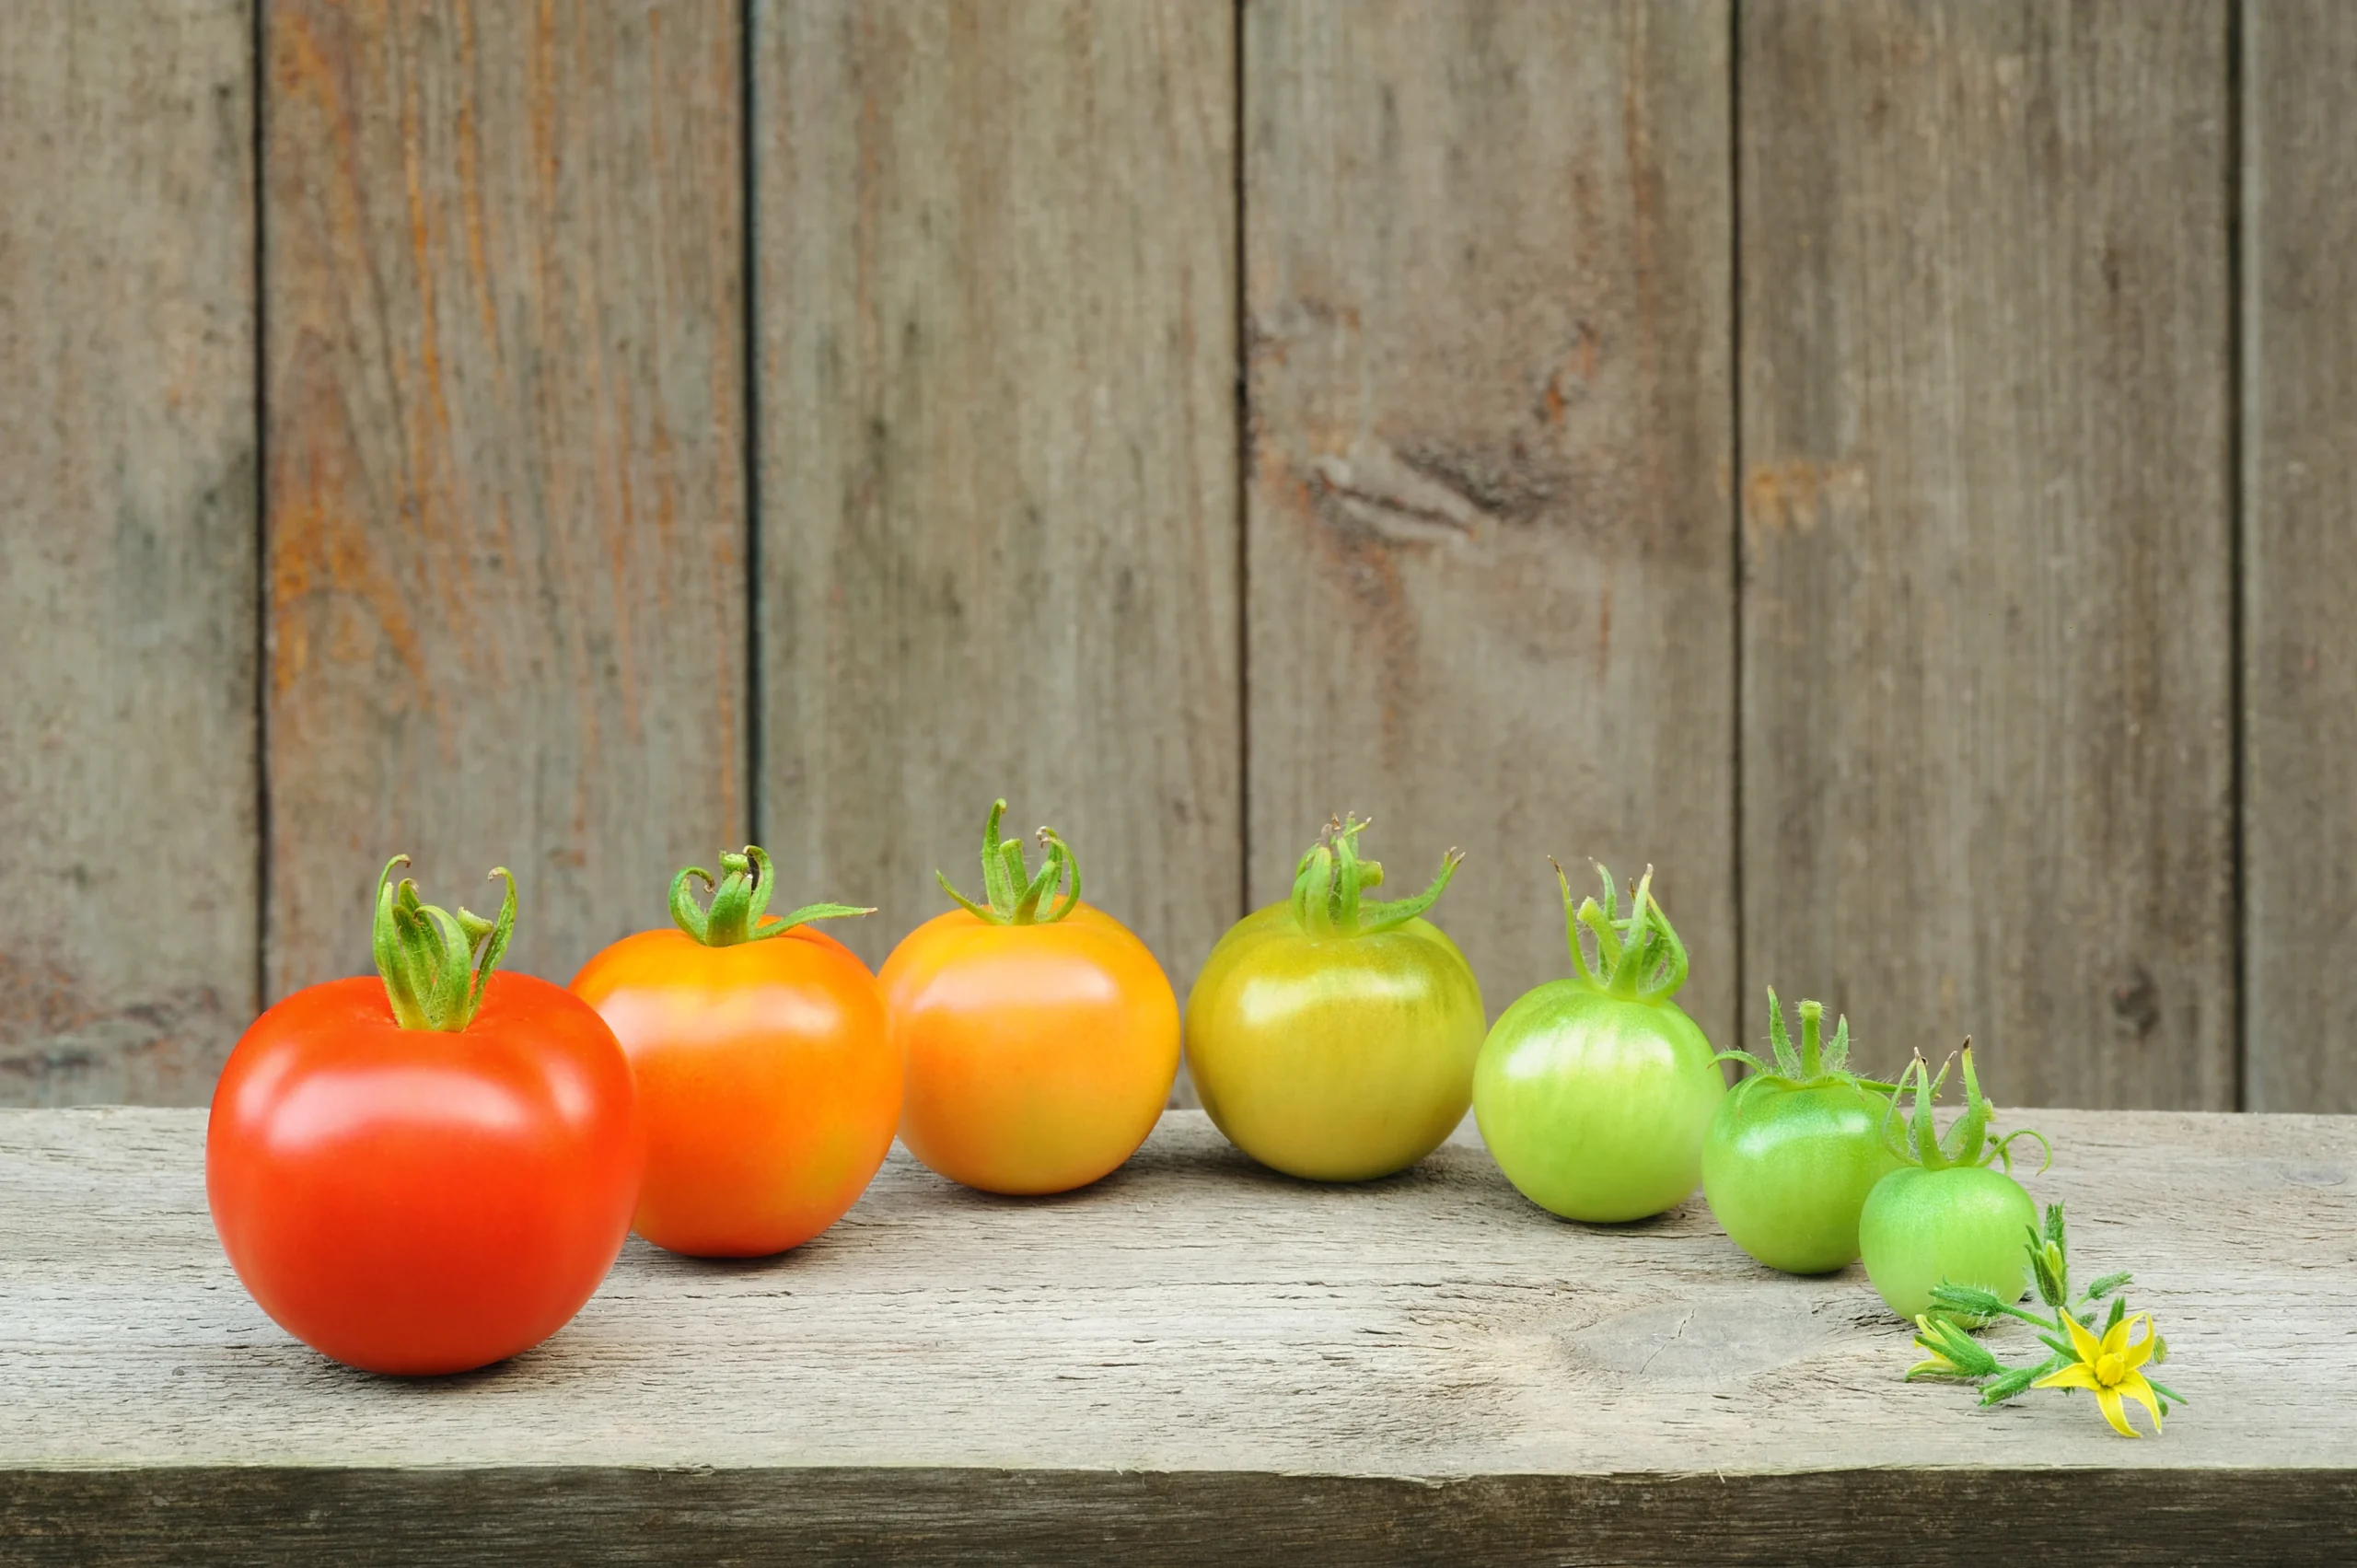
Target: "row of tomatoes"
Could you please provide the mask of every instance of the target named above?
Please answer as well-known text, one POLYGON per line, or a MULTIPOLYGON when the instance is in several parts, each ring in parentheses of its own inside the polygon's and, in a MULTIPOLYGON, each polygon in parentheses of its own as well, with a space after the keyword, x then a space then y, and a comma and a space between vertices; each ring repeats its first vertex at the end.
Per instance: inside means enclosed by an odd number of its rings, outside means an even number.
POLYGON ((1552 1213, 1590 1222, 1637 1219, 1679 1203, 1701 1181, 1729 1234, 1762 1262, 1804 1273, 1840 1268, 1860 1255, 1893 1308, 1913 1316, 1941 1278, 2020 1293, 2021 1189, 1983 1165, 1977 1086, 1969 1151, 1932 1137, 1927 1093, 1904 1140, 1889 1136, 1891 1088, 1848 1074, 1845 1032, 1823 1053, 1812 1003, 1796 1056, 1777 1016, 1775 1062, 1725 1093, 1719 1056, 1674 1001, 1688 960, 1649 884, 1564 905, 1575 974, 1528 993, 1489 1028, 1473 970, 1425 912, 1448 885, 1457 856, 1417 896, 1376 902, 1383 868, 1358 854, 1359 821, 1334 821, 1300 862, 1292 897, 1239 921, 1211 952, 1182 1016, 1149 950, 1116 920, 1085 902, 1071 846, 1041 829, 1042 865, 1000 836, 1001 801, 983 832, 983 893, 917 927, 876 974, 811 922, 867 912, 826 903, 772 915, 770 863, 756 847, 679 875, 670 889, 675 928, 630 935, 595 957, 566 988, 495 969, 516 919, 513 878, 495 921, 429 906, 387 865, 371 933, 379 975, 314 985, 271 1008, 242 1038, 217 1086, 207 1139, 207 1196, 237 1273, 274 1320, 327 1355, 369 1370, 416 1375, 474 1368, 528 1348, 564 1324, 597 1288, 630 1229, 659 1247, 699 1256, 766 1256, 808 1241, 851 1208, 899 1135, 917 1159, 948 1179, 995 1193, 1044 1194, 1092 1183, 1129 1158, 1156 1122, 1184 1051, 1206 1111, 1253 1158, 1302 1179, 1353 1182, 1393 1173, 1429 1154, 1473 1107, 1491 1154, 1519 1190, 1552 1213))

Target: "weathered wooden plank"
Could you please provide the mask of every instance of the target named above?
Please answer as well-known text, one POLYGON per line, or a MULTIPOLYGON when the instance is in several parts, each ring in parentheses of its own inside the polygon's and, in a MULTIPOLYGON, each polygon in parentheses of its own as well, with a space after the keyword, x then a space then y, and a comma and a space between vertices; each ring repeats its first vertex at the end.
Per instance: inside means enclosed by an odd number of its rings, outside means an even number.
POLYGON ((2357 810, 2346 771, 2357 745, 2357 139, 2351 135, 2346 95, 2357 74, 2357 9, 2322 0, 2244 6, 2244 420, 2243 424, 2245 865, 2247 1107, 2261 1109, 2357 1110, 2357 989, 2346 984, 2347 935, 2357 921, 2357 810))
POLYGON ((1728 94, 1728 21, 1724 5, 1256 4, 1246 8, 1246 256, 1251 440, 1248 524, 1250 880, 1255 905, 1283 896, 1297 856, 1330 812, 1353 807, 1376 822, 1368 842, 1403 884, 1421 885, 1451 843, 1471 856, 1437 915, 1474 962, 1493 1015, 1528 986, 1566 972, 1562 916, 1545 856, 1597 857, 1630 876, 1655 862, 1664 899, 1694 956, 1688 1005, 1713 1038, 1733 1044, 1735 951, 1728 94))
POLYGON ((739 17, 729 0, 550 7, 435 5, 365 8, 289 0, 268 8, 266 136, 270 854, 268 967, 272 993, 365 967, 366 895, 387 854, 408 850, 434 891, 472 900, 493 863, 515 869, 524 902, 513 964, 563 980, 605 939, 661 920, 669 874, 744 834, 744 513, 739 17))
POLYGON ((257 889, 254 192, 250 14, 243 0, 145 0, 99 8, 67 0, 29 0, 0 8, 0 1104, 200 1100, 256 1003, 257 889))
POLYGON ((873 963, 911 926, 946 906, 932 872, 968 883, 990 799, 1004 795, 1021 829, 1051 822, 1079 848, 1090 897, 1139 932, 1183 993, 1209 946, 1239 912, 1232 11, 1225 5, 824 3, 759 7, 756 49, 765 832, 795 894, 882 905, 881 915, 840 933, 873 963))
POLYGON ((2230 628, 2226 6, 2222 4, 1784 4, 1741 10, 1740 242, 1745 557, 1743 772, 1747 976, 1837 1004, 1886 1052, 1950 1051, 1969 1031, 1998 1097, 2036 1103, 2232 1107, 2235 1094, 2230 628))
POLYGON ((563 1469, 402 1470, 238 1467, 0 1474, 0 1521, 23 1568, 78 1568, 90 1562, 175 1568, 193 1559, 304 1568, 318 1562, 569 1567, 583 1561, 637 1563, 853 1564, 923 1560, 1081 1568, 1105 1563, 1256 1566, 1275 1561, 1620 1567, 1630 1564, 1917 1563, 1922 1568, 1985 1568, 1994 1539, 2033 1530, 2038 1550, 2073 1564, 2248 1562, 2343 1568, 2357 1484, 2347 1469, 2147 1471, 2107 1474, 2094 1485, 2078 1470, 1980 1468, 1737 1476, 1393 1478, 1202 1472, 563 1469))
MULTIPOLYGON (((2059 1156, 2030 1190, 2068 1203, 2080 1268, 2129 1268, 2173 1347, 2169 1376, 2191 1399, 2157 1439, 2119 1440, 2086 1401, 2046 1395, 1984 1415, 1956 1388, 1898 1381, 1914 1354, 1857 1268, 1814 1280, 1771 1274, 1738 1254, 1698 1200, 1643 1226, 1560 1223, 1518 1198, 1467 1129, 1400 1178, 1341 1190, 1278 1178, 1246 1162, 1195 1112, 1170 1112, 1140 1156, 1106 1182, 1052 1202, 1008 1202, 950 1186, 897 1153, 844 1222, 800 1251, 763 1262, 692 1262, 633 1243, 582 1317, 545 1345, 494 1370, 437 1382, 395 1381, 337 1369, 274 1330, 238 1287, 211 1234, 201 1185, 202 1113, 116 1109, 0 1113, 0 1531, 52 1552, 155 1557, 175 1540, 266 1537, 279 1559, 413 1546, 444 1561, 561 1561, 612 1551, 646 1562, 978 1548, 1030 1562, 1140 1552, 1184 1562, 1265 1561, 1271 1539, 1357 1559, 1500 1557, 1506 1561, 1887 1560, 1979 1561, 1988 1539, 1954 1524, 2003 1502, 2005 1525, 2083 1562, 2217 1559, 2233 1539, 2270 1560, 2345 1558, 2357 1462, 2357 1120, 2064 1111, 2035 1113, 2059 1156)), ((2011 1328, 1994 1342, 2019 1354, 2035 1342, 2011 1328)))

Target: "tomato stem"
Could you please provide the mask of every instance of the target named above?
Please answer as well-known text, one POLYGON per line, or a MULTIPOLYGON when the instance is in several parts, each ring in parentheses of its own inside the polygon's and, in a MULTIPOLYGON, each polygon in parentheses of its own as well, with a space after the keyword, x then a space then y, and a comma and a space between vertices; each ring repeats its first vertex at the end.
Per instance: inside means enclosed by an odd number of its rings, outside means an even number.
POLYGON ((1386 902, 1364 900, 1364 890, 1382 885, 1385 871, 1378 861, 1360 859, 1355 840, 1369 824, 1348 812, 1329 819, 1319 839, 1298 861, 1291 905, 1303 931, 1318 936, 1376 935, 1398 927, 1425 912, 1441 897, 1464 856, 1453 847, 1444 854, 1436 877, 1423 891, 1410 898, 1386 902))
POLYGON ((1580 979, 1609 994, 1651 1002, 1666 1002, 1675 996, 1689 976, 1689 960, 1686 949, 1651 890, 1655 869, 1649 865, 1642 879, 1631 885, 1630 914, 1624 919, 1619 913, 1618 889, 1608 867, 1596 864, 1604 894, 1601 904, 1592 894, 1574 907, 1568 879, 1560 865, 1551 856, 1565 912, 1567 943, 1580 979), (1595 942, 1596 955, 1592 962, 1580 938, 1584 927, 1595 942))
POLYGON ((454 1032, 465 1029, 477 1015, 490 978, 512 936, 517 914, 516 880, 505 867, 493 868, 487 878, 505 878, 505 889, 498 917, 488 921, 461 907, 456 913, 421 902, 413 880, 404 877, 395 886, 392 872, 412 863, 404 854, 391 858, 379 875, 372 929, 372 952, 399 1028, 454 1032))
POLYGON ((808 921, 875 913, 872 908, 825 902, 805 905, 782 917, 764 914, 774 889, 772 860, 760 846, 748 844, 740 852, 721 854, 722 876, 716 880, 704 867, 688 866, 676 875, 668 892, 668 909, 679 930, 704 947, 719 947, 776 937, 808 921), (708 908, 698 908, 688 883, 699 878, 710 893, 708 908))
POLYGON ((1020 925, 1058 923, 1072 913, 1081 901, 1081 873, 1075 852, 1050 827, 1039 828, 1037 837, 1047 855, 1036 877, 1029 872, 1020 838, 1001 840, 1000 830, 1007 804, 1003 797, 994 801, 986 820, 981 854, 987 902, 979 904, 961 894, 937 868, 935 880, 956 902, 978 918, 993 924, 1020 925), (1070 886, 1060 900, 1053 896, 1068 877, 1070 886))
POLYGON ((1968 1037, 1958 1055, 1966 1098, 1965 1108, 1944 1139, 1936 1131, 1933 1107, 1946 1081, 1951 1063, 1945 1063, 1934 1075, 1919 1051, 1898 1080, 1883 1124, 1884 1143, 1895 1157, 1930 1170, 1985 1166, 2002 1159, 2010 1171, 2010 1144, 2018 1137, 2034 1137, 2051 1153, 2043 1133, 2022 1128, 1992 1140, 1987 1132, 1995 1108, 1981 1092, 1972 1057, 1972 1040, 1968 1037), (1905 1122, 1903 1139, 1891 1136, 1891 1121, 1898 1113, 1898 1100, 1912 1084, 1915 1104, 1905 1122))

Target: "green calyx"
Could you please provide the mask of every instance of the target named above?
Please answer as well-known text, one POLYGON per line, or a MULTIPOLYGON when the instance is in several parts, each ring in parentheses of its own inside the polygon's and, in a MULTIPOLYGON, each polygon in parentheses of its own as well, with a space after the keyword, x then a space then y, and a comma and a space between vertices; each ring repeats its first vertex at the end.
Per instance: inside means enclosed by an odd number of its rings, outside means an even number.
POLYGON ((772 861, 759 846, 748 844, 741 853, 725 853, 720 858, 722 873, 717 881, 705 868, 691 866, 680 870, 670 886, 668 904, 674 922, 681 931, 702 946, 720 947, 780 936, 808 921, 862 915, 876 912, 871 908, 825 902, 804 906, 781 918, 765 914, 774 889, 772 861), (710 893, 708 907, 698 908, 689 885, 691 879, 700 879, 710 893))
POLYGON ((1717 1053, 1716 1062, 1738 1061, 1758 1075, 1771 1076, 1805 1088, 1837 1083, 1889 1094, 1897 1086, 1859 1077, 1848 1068, 1850 1044, 1846 1016, 1839 1016, 1831 1042, 1822 1042, 1822 1003, 1805 999, 1800 1004, 1801 1039, 1797 1052, 1793 1046, 1779 997, 1772 987, 1768 988, 1772 1063, 1765 1062, 1747 1051, 1733 1050, 1717 1053))
POLYGON ((945 892, 974 916, 993 924, 1016 926, 1056 923, 1069 916, 1081 901, 1081 872, 1072 848, 1050 827, 1038 829, 1037 838, 1047 854, 1036 877, 1029 872, 1021 839, 1001 840, 1000 828, 1008 803, 1003 798, 994 801, 985 825, 981 855, 987 903, 981 905, 961 894, 937 868, 936 878, 945 892), (1054 895, 1069 876, 1068 889, 1060 899, 1054 895))
POLYGON ((1670 1002, 1685 982, 1689 969, 1687 952, 1651 890, 1653 866, 1631 889, 1631 900, 1627 917, 1620 915, 1616 885, 1609 870, 1597 863, 1603 895, 1602 903, 1590 895, 1574 907, 1567 876, 1552 857, 1565 913, 1567 942, 1580 979, 1606 994, 1654 1003, 1670 1002), (1592 960, 1582 939, 1583 927, 1593 941, 1595 955, 1592 960))
POLYGON ((1329 819, 1318 842, 1298 861, 1291 904, 1302 930, 1315 936, 1368 935, 1392 930, 1424 913, 1444 892, 1464 855, 1454 847, 1444 854, 1436 877, 1421 894, 1387 903, 1364 900, 1364 890, 1380 886, 1385 877, 1380 863, 1359 858, 1355 839, 1370 824, 1348 813, 1329 819))
POLYGON ((493 868, 488 877, 505 879, 505 893, 496 920, 486 920, 461 907, 456 913, 420 902, 414 881, 405 877, 394 886, 393 869, 410 865, 409 856, 399 854, 387 863, 378 881, 372 930, 372 951, 397 1023, 402 1028, 458 1032, 469 1028, 479 1009, 489 981, 512 935, 517 912, 515 879, 505 867, 493 868))
POLYGON ((1985 1166, 2001 1160, 2009 1174, 2012 1169, 2010 1144, 2025 1135, 2038 1142, 2050 1164, 2050 1145, 2041 1132, 2024 1128, 1993 1139, 1987 1132, 1995 1108, 1980 1091, 1968 1036, 1959 1053, 1967 1104, 1944 1138, 1935 1128, 1933 1107, 1947 1079, 1949 1065, 1945 1063, 1934 1076, 1919 1051, 1897 1082, 1882 1127, 1883 1143, 1895 1158, 1928 1170, 1985 1166), (1898 1101, 1912 1082, 1915 1104, 1899 1132, 1894 1133, 1893 1121, 1898 1115, 1898 1101))

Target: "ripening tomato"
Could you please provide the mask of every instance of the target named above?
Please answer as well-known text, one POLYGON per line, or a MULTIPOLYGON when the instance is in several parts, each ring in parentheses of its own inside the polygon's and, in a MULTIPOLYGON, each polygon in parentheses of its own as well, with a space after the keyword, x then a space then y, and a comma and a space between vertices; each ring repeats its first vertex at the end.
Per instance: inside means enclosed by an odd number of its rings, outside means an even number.
POLYGON ((903 1074, 876 980, 850 949, 804 922, 871 912, 837 904, 808 905, 783 918, 763 916, 773 885, 770 860, 757 845, 723 856, 718 884, 702 868, 684 869, 672 883, 670 906, 678 929, 646 931, 618 941, 588 962, 570 986, 611 1026, 633 1068, 649 1152, 633 1228, 655 1246, 696 1256, 762 1256, 798 1246, 832 1225, 864 1192, 888 1151, 900 1113, 903 1074), (708 914, 689 895, 691 877, 714 889, 708 914))
POLYGON ((515 923, 513 878, 496 923, 422 905, 410 880, 392 887, 380 877, 375 945, 381 978, 336 980, 295 993, 262 1015, 238 1041, 215 1089, 207 1134, 206 1187, 216 1231, 239 1278, 271 1318, 324 1354, 366 1371, 437 1375, 482 1366, 528 1349, 567 1323, 604 1278, 626 1236, 644 1155, 630 1069, 610 1031, 595 1012, 563 989, 530 976, 493 972, 515 923))
POLYGON ((1822 1005, 1810 1000, 1801 1003, 1802 1044, 1794 1052, 1776 993, 1769 989, 1772 1065, 1740 1051, 1722 1053, 1755 1068, 1720 1101, 1704 1144, 1701 1170, 1704 1191, 1714 1215, 1733 1240, 1755 1260, 1783 1272, 1808 1274, 1840 1270, 1859 1258, 1859 1216, 1870 1191, 1899 1162, 1883 1144, 1889 1086, 1869 1084, 1849 1072, 1847 1018, 1840 1019, 1831 1045, 1820 1050, 1822 1005))
POLYGON ((1417 897, 1385 904, 1361 900, 1362 890, 1382 882, 1380 864, 1358 859, 1355 841, 1365 823, 1337 819, 1299 864, 1292 899, 1248 915, 1219 939, 1190 993, 1185 1018, 1186 1054, 1203 1108, 1225 1136, 1258 1161, 1288 1174, 1318 1180, 1357 1181, 1389 1175, 1422 1158, 1448 1136, 1466 1114, 1486 1021, 1477 980, 1448 936, 1420 916, 1440 897, 1461 857, 1452 850, 1433 884, 1417 897))
MULTIPOLYGON (((2017 1136, 2043 1137, 2023 1129, 1998 1140, 1985 1138, 1992 1109, 1979 1090, 1968 1040, 1961 1055, 1968 1103, 1944 1140, 1935 1131, 1932 1105, 1947 1073, 1945 1065, 1935 1079, 1919 1056, 1898 1080, 1902 1092, 1911 1078, 1917 1096, 1905 1148, 1909 1159, 1875 1184, 1860 1214, 1860 1243, 1869 1279, 1890 1309, 1905 1320, 1934 1312, 1932 1292, 1942 1283, 1984 1291, 2011 1305, 2027 1293, 2030 1282, 2029 1245, 2038 1229, 2038 1209, 2019 1183, 1991 1162, 2010 1163, 2009 1144, 2017 1136)), ((1940 1307, 1935 1314, 1977 1328, 1985 1318, 1940 1307)))
POLYGON ((1509 1006, 1491 1030, 1477 1064, 1472 1101, 1482 1135, 1501 1168, 1527 1197, 1561 1216, 1596 1223, 1632 1220, 1663 1212, 1690 1195, 1700 1178, 1702 1143, 1725 1085, 1704 1034, 1672 1000, 1688 974, 1685 950, 1651 892, 1651 869, 1636 889, 1629 919, 1617 918, 1617 889, 1600 866, 1606 898, 1601 907, 1590 897, 1573 912, 1568 886, 1558 868, 1576 975, 1540 985, 1509 1006), (1579 943, 1584 925, 1598 946, 1593 966, 1579 943))
POLYGON ((977 905, 941 882, 962 907, 929 920, 903 939, 879 971, 895 1040, 905 1057, 906 1085, 900 1132, 911 1153, 935 1172, 970 1187, 1008 1194, 1049 1194, 1092 1183, 1122 1164, 1152 1131, 1170 1093, 1179 1057, 1179 1012, 1168 981, 1144 945, 1112 917, 1081 902, 1078 864, 1059 836, 1041 829, 1049 857, 1037 878, 1029 877, 1019 841, 1000 842, 1004 800, 994 803, 985 829, 983 862, 988 904, 977 905), (1054 898, 1068 870, 1069 894, 1054 898))

